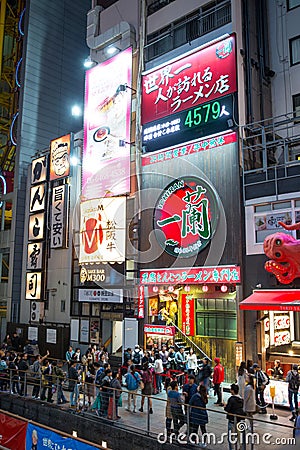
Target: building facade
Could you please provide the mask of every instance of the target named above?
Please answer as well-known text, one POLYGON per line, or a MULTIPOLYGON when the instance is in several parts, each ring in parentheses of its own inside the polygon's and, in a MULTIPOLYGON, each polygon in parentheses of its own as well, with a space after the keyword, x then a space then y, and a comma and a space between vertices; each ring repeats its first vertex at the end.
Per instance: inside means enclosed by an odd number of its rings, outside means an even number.
MULTIPOLYGON (((241 311, 239 304, 259 286, 268 289, 280 288, 275 276, 264 270, 263 240, 280 227, 279 221, 298 222, 298 111, 299 95, 297 71, 299 38, 297 32, 298 2, 250 1, 137 1, 107 1, 92 1, 87 17, 86 39, 93 67, 86 72, 84 130, 70 137, 69 158, 76 157, 80 164, 71 168, 68 174, 53 179, 48 171, 44 181, 32 181, 33 166, 27 169, 36 150, 41 152, 33 161, 46 157, 51 165, 53 149, 44 150, 49 144, 74 131, 69 123, 60 122, 45 133, 35 131, 38 139, 31 154, 24 150, 25 166, 16 164, 18 176, 15 191, 26 168, 28 197, 22 201, 19 220, 25 215, 24 225, 13 221, 13 230, 21 229, 17 251, 11 246, 11 257, 22 261, 11 274, 11 297, 8 302, 8 319, 13 323, 26 323, 32 311, 30 301, 22 301, 34 270, 28 267, 28 246, 35 246, 36 239, 23 239, 34 215, 45 211, 47 223, 45 239, 46 263, 41 268, 43 292, 36 303, 43 303, 40 314, 30 321, 30 328, 38 328, 60 354, 68 338, 73 345, 104 344, 114 355, 137 342, 146 346, 155 341, 158 346, 176 333, 201 354, 221 357, 226 367, 226 378, 232 381, 240 359, 261 360, 264 365, 279 353, 283 353, 289 362, 299 340, 299 319, 296 312, 289 317, 290 341, 276 351, 273 344, 266 345, 268 330, 263 330, 265 316, 255 311, 241 311), (47 243, 47 236, 54 239, 55 219, 55 191, 65 190, 68 201, 67 235, 62 246, 47 243), (49 193, 45 209, 33 210, 30 196, 43 182, 49 193), (55 344, 54 331, 58 327, 67 331, 57 332, 55 344)), ((18 124, 20 144, 33 148, 32 140, 26 138, 27 122, 25 105, 31 88, 24 85, 24 121, 18 124)), ((75 95, 70 86, 62 82, 66 104, 75 95)), ((39 11, 33 9, 27 20, 29 25, 39 11)), ((43 115, 36 114, 37 125, 43 128, 43 115)), ((78 20, 83 20, 84 12, 78 8, 78 20)), ((60 64, 61 76, 66 75, 64 64, 60 64)), ((298 230, 289 232, 296 239, 298 230)), ((287 287, 298 288, 297 281, 287 287)))

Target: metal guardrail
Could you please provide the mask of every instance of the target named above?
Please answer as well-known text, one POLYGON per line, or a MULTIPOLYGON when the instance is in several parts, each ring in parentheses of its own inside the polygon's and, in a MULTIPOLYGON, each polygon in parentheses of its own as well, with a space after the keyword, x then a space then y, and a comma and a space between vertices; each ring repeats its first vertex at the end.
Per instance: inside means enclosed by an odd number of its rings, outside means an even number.
MULTIPOLYGON (((106 396, 107 412, 106 417, 99 417, 91 410, 87 410, 87 395, 88 383, 82 383, 79 401, 79 406, 76 412, 94 422, 99 421, 104 424, 112 424, 117 427, 151 437, 161 443, 191 444, 205 442, 214 445, 221 445, 216 448, 224 448, 230 436, 233 449, 253 450, 257 448, 261 450, 267 450, 271 446, 276 449, 287 444, 293 445, 297 448, 298 442, 293 436, 297 430, 300 434, 300 429, 277 422, 271 422, 251 416, 233 414, 232 434, 228 434, 226 412, 221 409, 214 409, 210 406, 205 408, 193 406, 197 411, 207 410, 209 420, 205 437, 193 434, 193 429, 191 425, 190 404, 183 404, 184 412, 184 422, 180 428, 180 434, 181 442, 178 442, 178 434, 167 433, 164 422, 167 399, 154 396, 146 396, 137 391, 131 392, 136 400, 136 410, 141 404, 142 398, 144 398, 144 411, 134 415, 134 421, 130 411, 124 411, 125 399, 130 393, 126 388, 120 390, 109 387, 107 392, 99 391, 100 403, 106 396), (122 399, 122 422, 117 418, 115 406, 118 397, 117 393, 121 393, 122 399), (153 409, 154 415, 149 411, 153 409)), ((95 385, 91 385, 95 389, 95 385)))

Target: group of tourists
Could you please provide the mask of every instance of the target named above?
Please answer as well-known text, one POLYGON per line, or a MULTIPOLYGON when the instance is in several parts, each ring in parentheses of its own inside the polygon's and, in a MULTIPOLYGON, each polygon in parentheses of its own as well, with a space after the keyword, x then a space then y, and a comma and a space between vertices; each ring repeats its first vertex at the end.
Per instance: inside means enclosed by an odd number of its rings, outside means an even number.
MULTIPOLYGON (((206 446, 206 428, 209 418, 206 408, 212 387, 216 398, 215 405, 223 407, 227 414, 228 424, 228 433, 234 432, 237 423, 245 418, 252 419, 255 413, 266 414, 265 388, 270 382, 269 376, 258 364, 251 361, 241 363, 237 373, 236 382, 229 387, 231 395, 225 405, 223 398, 222 384, 224 380, 224 368, 219 357, 215 357, 213 363, 207 356, 200 360, 191 348, 187 352, 183 347, 177 349, 163 345, 160 351, 156 348, 145 351, 137 344, 134 349, 128 348, 124 351, 122 369, 112 370, 107 349, 91 344, 83 354, 79 348, 74 349, 70 346, 66 352, 65 361, 51 359, 48 350, 43 357, 33 343, 28 343, 21 349, 18 339, 7 338, 0 349, 0 390, 23 396, 28 395, 28 385, 33 385, 31 398, 51 403, 56 402, 58 406, 68 402, 64 391, 70 391, 69 400, 71 409, 89 409, 101 417, 118 420, 120 406, 124 406, 129 413, 153 413, 152 395, 166 392, 165 426, 167 434, 179 434, 182 427, 188 424, 188 432, 197 434, 200 428, 202 435, 202 447, 206 446), (128 401, 123 405, 124 387, 128 401)), ((290 420, 295 420, 298 414, 298 394, 300 386, 299 366, 294 363, 287 376, 290 409, 292 413, 290 420)), ((270 370, 273 378, 283 379, 283 372, 279 363, 275 362, 274 368, 270 370)))

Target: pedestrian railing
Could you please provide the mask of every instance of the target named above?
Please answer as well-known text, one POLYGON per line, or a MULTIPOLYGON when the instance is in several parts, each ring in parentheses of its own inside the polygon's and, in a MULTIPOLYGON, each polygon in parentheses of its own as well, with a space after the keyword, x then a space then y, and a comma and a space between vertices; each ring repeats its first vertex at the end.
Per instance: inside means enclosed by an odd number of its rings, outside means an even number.
MULTIPOLYGON (((88 383, 83 380, 73 380, 75 396, 74 400, 76 411, 90 418, 110 423, 116 426, 129 429, 156 439, 160 443, 171 443, 214 445, 230 444, 231 450, 252 450, 257 447, 262 450, 276 446, 296 445, 296 436, 300 433, 300 429, 294 426, 268 420, 249 415, 245 417, 234 414, 228 426, 227 413, 221 408, 203 408, 182 404, 182 413, 178 414, 169 411, 166 417, 166 410, 169 405, 166 397, 162 398, 155 395, 149 396, 143 395, 139 390, 129 391, 122 386, 122 390, 109 387, 98 387, 94 384, 88 383), (201 412, 205 409, 208 414, 208 423, 204 434, 199 434, 191 415, 191 409, 201 412), (133 414, 137 417, 133 422, 132 418, 133 414), (94 402, 89 401, 92 397, 94 402), (130 411, 126 410, 125 405, 130 411)), ((48 380, 43 380, 41 376, 32 380, 27 373, 9 369, 4 376, 0 377, 0 389, 6 386, 6 394, 28 395, 31 388, 42 392, 43 388, 49 389, 51 394, 47 400, 53 397, 57 403, 59 391, 64 391, 60 379, 55 379, 55 384, 48 380)))

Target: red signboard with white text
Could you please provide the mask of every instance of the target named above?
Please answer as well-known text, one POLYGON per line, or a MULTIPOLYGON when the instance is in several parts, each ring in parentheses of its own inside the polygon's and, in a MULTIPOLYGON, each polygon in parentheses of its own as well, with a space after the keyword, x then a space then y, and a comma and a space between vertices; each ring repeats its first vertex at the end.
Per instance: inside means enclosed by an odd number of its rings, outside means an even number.
POLYGON ((150 334, 166 336, 174 336, 175 334, 175 328, 174 326, 156 325, 150 325, 146 324, 148 325, 144 325, 144 333, 146 334, 150 334))
POLYGON ((232 284, 236 284, 241 283, 240 266, 229 265, 227 266, 211 266, 184 268, 148 269, 140 271, 140 283, 144 285, 185 284, 215 284, 219 283, 232 284))
POLYGON ((189 336, 193 336, 195 333, 195 300, 192 295, 184 294, 183 293, 181 297, 182 299, 181 303, 182 321, 182 330, 185 335, 189 336))
POLYGON ((170 61, 164 65, 144 73, 142 83, 142 125, 164 117, 170 116, 176 112, 182 111, 203 104, 220 97, 226 95, 236 92, 237 88, 236 68, 235 39, 234 35, 197 51, 194 51, 184 56, 170 61))
POLYGON ((144 318, 144 287, 145 286, 141 285, 139 287, 138 305, 138 318, 144 318))
POLYGON ((15 450, 25 450, 25 442, 26 436, 27 422, 22 421, 8 415, 0 413, 0 448, 7 448, 15 450))

